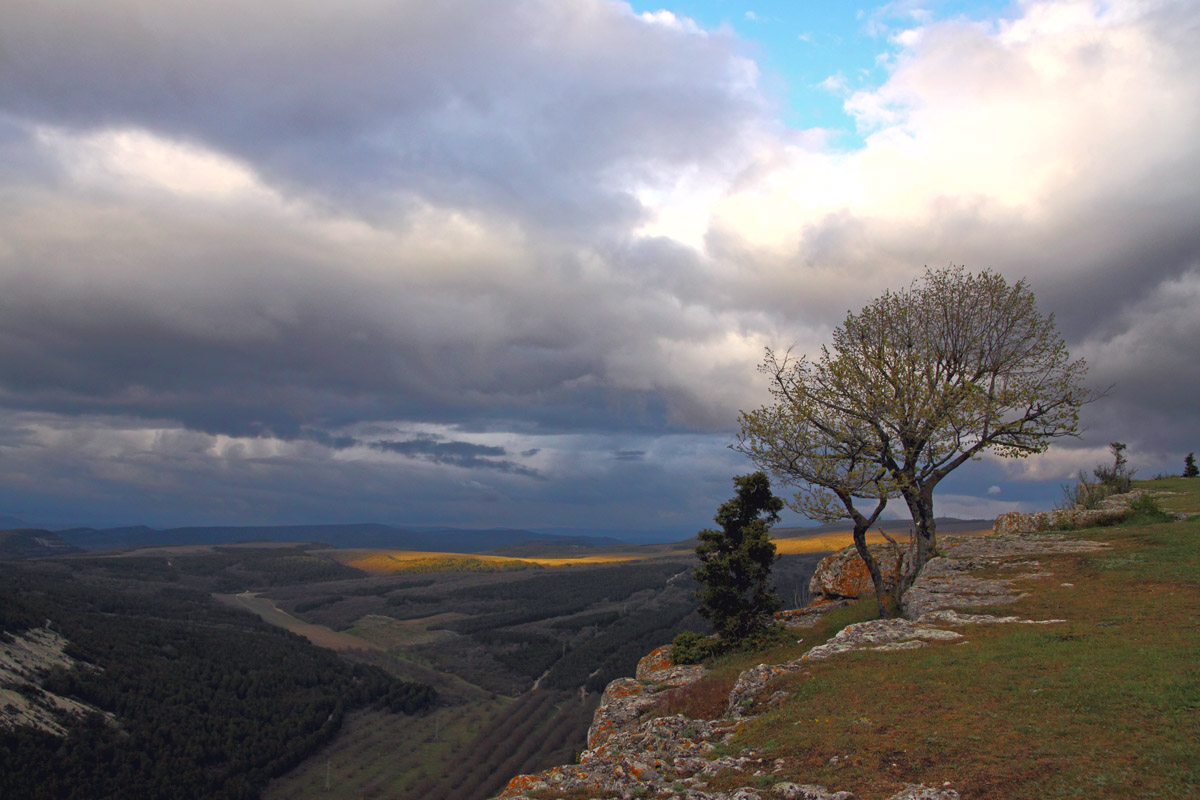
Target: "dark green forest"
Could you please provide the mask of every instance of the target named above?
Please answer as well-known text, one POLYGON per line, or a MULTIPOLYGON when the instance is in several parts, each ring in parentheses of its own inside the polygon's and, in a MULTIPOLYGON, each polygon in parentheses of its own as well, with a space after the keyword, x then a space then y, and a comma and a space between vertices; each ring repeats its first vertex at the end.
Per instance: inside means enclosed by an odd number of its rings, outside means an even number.
MULTIPOLYGON (((309 775, 330 746, 344 761, 343 720, 372 753, 383 754, 398 731, 423 730, 429 720, 404 718, 435 706, 464 719, 486 706, 478 731, 427 763, 409 764, 420 776, 390 784, 404 798, 486 797, 517 769, 540 769, 581 749, 596 694, 615 678, 631 675, 639 658, 685 629, 705 631, 708 624, 697 615, 690 557, 503 573, 449 572, 434 575, 370 576, 338 563, 312 546, 251 545, 71 556, 0 563, 0 638, 48 624, 69 642, 66 653, 82 666, 52 669, 36 686, 19 689, 35 701, 43 690, 96 707, 101 714, 61 718, 69 734, 62 738, 28 727, 0 730, 0 798, 254 798, 276 777, 291 788, 295 774, 309 775), (386 648, 334 653, 213 596, 256 591, 299 619, 358 635, 364 620, 386 648), (495 738, 510 727, 524 739, 495 738)), ((774 578, 781 596, 796 594, 807 582, 815 557, 788 556, 777 562, 774 578)), ((437 727, 412 739, 421 750, 437 739, 437 727)))
MULTIPOLYGON (((285 773, 334 736, 348 711, 372 706, 393 713, 416 713, 436 702, 436 694, 430 686, 399 681, 377 667, 350 663, 251 615, 216 604, 205 590, 180 586, 182 574, 162 559, 84 559, 0 565, 0 635, 7 636, 47 622, 70 643, 65 653, 84 665, 73 669, 54 668, 42 681, 42 689, 92 705, 104 713, 62 718, 69 734, 64 739, 26 726, 0 730, 0 797, 29 798, 255 798, 270 778, 285 773)), ((276 570, 264 583, 323 567, 276 554, 248 559, 276 570)), ((213 571, 214 585, 240 588, 252 580, 213 571)), ((192 573, 212 567, 199 560, 192 573)), ((37 688, 22 690, 36 699, 37 688)))

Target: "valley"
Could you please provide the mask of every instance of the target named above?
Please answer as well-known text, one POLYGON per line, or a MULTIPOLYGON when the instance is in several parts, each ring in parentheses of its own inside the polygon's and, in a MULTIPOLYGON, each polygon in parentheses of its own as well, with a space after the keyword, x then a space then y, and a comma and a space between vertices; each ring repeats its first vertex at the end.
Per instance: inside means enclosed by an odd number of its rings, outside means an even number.
MULTIPOLYGON (((227 731, 189 766, 186 745, 172 762, 182 774, 213 775, 212 765, 226 763, 226 797, 346 796, 470 800, 496 792, 511 776, 570 761, 582 748, 601 691, 613 679, 631 674, 638 658, 684 629, 708 630, 695 611, 692 543, 641 546, 556 541, 512 542, 493 550, 467 553, 383 548, 330 548, 326 543, 260 542, 150 546, 138 542, 121 549, 0 562, 7 585, 23 589, 4 609, 5 634, 17 634, 36 617, 49 619, 66 640, 66 652, 99 669, 88 673, 89 690, 51 669, 29 693, 62 691, 62 696, 93 703, 111 724, 82 720, 90 734, 69 727, 67 739, 79 743, 71 758, 86 758, 87 748, 111 748, 112 729, 139 725, 126 719, 161 704, 146 720, 170 717, 180 727, 208 703, 203 685, 219 687, 251 668, 240 660, 282 645, 280 671, 314 657, 332 672, 311 712, 242 719, 222 705, 229 718, 205 723, 227 731), (131 713, 128 702, 113 703, 110 678, 161 651, 180 661, 163 663, 159 683, 201 673, 200 692, 126 685, 121 691, 147 694, 131 713), (232 740, 246 724, 262 728, 255 742, 277 741, 282 755, 257 765, 246 764, 232 740), (183 645, 208 641, 200 653, 183 645), (120 643, 101 652, 108 637, 120 643)), ((806 603, 808 579, 822 554, 847 542, 845 532, 785 529, 776 542, 782 554, 773 573, 778 593, 788 607, 806 603)), ((93 783, 95 796, 152 797, 167 777, 146 779, 145 789, 105 790, 104 769, 83 762, 74 780, 93 783)), ((50 736, 31 746, 24 728, 0 729, 7 752, 28 754, 56 746, 50 736)), ((31 772, 24 783, 9 775, 10 790, 62 786, 31 772)), ((61 549, 50 537, 39 536, 45 546, 61 549)), ((157 746, 171 748, 171 730, 157 746)))

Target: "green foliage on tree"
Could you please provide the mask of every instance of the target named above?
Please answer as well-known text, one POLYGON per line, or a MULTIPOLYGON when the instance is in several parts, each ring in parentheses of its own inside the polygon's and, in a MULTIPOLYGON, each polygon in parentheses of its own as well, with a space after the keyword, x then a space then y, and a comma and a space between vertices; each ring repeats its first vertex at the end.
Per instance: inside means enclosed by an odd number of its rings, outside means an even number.
POLYGON ((1200 476, 1200 471, 1196 464, 1194 453, 1189 453, 1185 458, 1185 467, 1181 477, 1191 478, 1200 476))
POLYGON ((936 549, 933 491, 951 471, 989 451, 1004 457, 1023 457, 1044 451, 1053 439, 1077 433, 1079 405, 1096 398, 1081 383, 1087 367, 1082 360, 1072 361, 1052 317, 1039 314, 1033 294, 1024 280, 1011 285, 1000 275, 987 271, 977 274, 951 267, 927 273, 906 289, 885 293, 856 313, 850 312, 816 360, 780 358, 769 350, 763 368, 771 376, 775 404, 744 415, 739 449, 777 476, 802 486, 798 505, 855 519, 854 498, 881 501, 896 494, 905 501, 913 520, 913 542, 896 593, 906 589, 936 549))
POLYGON ((776 403, 740 414, 741 429, 733 448, 749 456, 753 463, 796 491, 788 505, 794 510, 822 523, 848 519, 853 523, 852 539, 872 578, 880 617, 894 616, 899 608, 898 583, 892 575, 884 575, 867 547, 866 532, 880 517, 890 497, 897 493, 886 468, 875 459, 874 434, 870 427, 839 409, 803 402, 793 392, 795 370, 804 366, 785 354, 780 358, 769 350, 760 371, 772 376, 770 389, 776 403), (859 500, 870 500, 874 505, 865 512, 859 508, 859 500))
POLYGON ((705 529, 701 531, 696 552, 701 564, 694 570, 694 577, 701 586, 697 596, 700 601, 699 613, 708 620, 725 643, 734 644, 763 631, 770 625, 773 613, 781 606, 770 582, 770 570, 777 556, 775 547, 768 537, 769 528, 777 521, 784 502, 772 494, 768 477, 763 471, 733 478, 736 490, 735 497, 722 504, 714 518, 722 530, 705 529))

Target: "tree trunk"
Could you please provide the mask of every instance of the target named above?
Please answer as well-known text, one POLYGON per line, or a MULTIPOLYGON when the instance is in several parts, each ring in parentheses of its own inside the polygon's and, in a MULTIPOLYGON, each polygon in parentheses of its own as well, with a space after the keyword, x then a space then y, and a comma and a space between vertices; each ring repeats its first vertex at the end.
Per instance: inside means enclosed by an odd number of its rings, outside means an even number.
POLYGON ((903 574, 902 585, 899 590, 901 594, 910 588, 923 567, 936 552, 936 536, 932 497, 933 487, 923 487, 917 490, 904 491, 903 495, 912 517, 915 545, 910 563, 903 574))
POLYGON ((869 551, 865 536, 869 524, 863 524, 856 521, 853 533, 853 539, 856 550, 866 565, 870 574, 875 591, 880 619, 895 616, 895 613, 889 613, 889 606, 895 605, 886 601, 887 589, 878 564, 869 551))

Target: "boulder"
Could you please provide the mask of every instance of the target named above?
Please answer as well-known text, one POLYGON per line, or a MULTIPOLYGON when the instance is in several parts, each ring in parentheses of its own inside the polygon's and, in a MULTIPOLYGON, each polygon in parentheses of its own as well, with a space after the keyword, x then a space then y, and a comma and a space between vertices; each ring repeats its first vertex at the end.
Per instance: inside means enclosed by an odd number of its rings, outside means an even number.
POLYGON ((670 658, 671 646, 666 644, 640 660, 636 670, 636 678, 623 678, 610 682, 604 692, 588 732, 588 748, 593 750, 605 744, 612 736, 637 724, 643 711, 658 702, 658 692, 694 683, 709 671, 700 665, 674 665, 670 658))
MULTIPOLYGON (((818 565, 810 582, 810 594, 814 599, 831 600, 848 598, 853 599, 874 591, 869 571, 854 546, 851 545, 823 559, 818 565)), ((889 543, 869 545, 869 550, 885 577, 897 575, 897 552, 889 543)))
POLYGON ((636 667, 635 678, 640 679, 649 679, 653 673, 675 666, 672 657, 672 645, 665 645, 657 648, 647 655, 640 659, 636 667))

